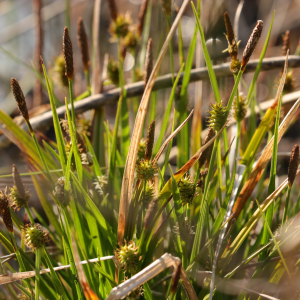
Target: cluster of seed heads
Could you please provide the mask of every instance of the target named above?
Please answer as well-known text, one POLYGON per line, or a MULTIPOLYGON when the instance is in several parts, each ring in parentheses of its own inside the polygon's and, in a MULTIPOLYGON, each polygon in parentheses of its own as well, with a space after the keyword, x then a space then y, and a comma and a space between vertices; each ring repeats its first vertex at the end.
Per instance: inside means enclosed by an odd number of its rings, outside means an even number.
POLYGON ((238 121, 242 121, 245 117, 247 113, 247 108, 248 106, 246 96, 244 96, 241 92, 239 96, 239 98, 235 97, 234 102, 234 118, 238 121))
POLYGON ((219 103, 211 104, 211 109, 209 112, 210 115, 208 121, 209 125, 213 130, 218 131, 224 126, 227 121, 226 105, 224 108, 223 103, 222 101, 219 103))

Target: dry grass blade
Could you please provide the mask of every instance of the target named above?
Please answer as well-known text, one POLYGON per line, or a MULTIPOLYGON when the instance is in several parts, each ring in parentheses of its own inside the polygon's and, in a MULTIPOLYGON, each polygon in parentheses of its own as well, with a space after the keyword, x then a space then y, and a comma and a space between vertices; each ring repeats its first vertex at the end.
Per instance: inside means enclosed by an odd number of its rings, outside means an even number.
MULTIPOLYGON (((20 280, 28 278, 33 277, 36 275, 36 271, 28 271, 26 272, 21 272, 3 275, 0 275, 0 285, 6 284, 20 280)), ((99 260, 98 258, 94 258, 87 261, 85 260, 80 262, 81 265, 89 263, 98 262, 99 260)), ((65 265, 61 266, 52 268, 56 271, 67 269, 71 267, 71 265, 65 265)), ((100 261, 109 260, 109 259, 113 259, 114 256, 106 256, 100 258, 100 261)), ((50 273, 50 269, 42 269, 41 271, 40 269, 40 274, 50 273)))
POLYGON ((130 145, 125 167, 122 184, 120 203, 119 210, 119 218, 117 238, 119 246, 123 243, 123 239, 125 230, 127 213, 132 193, 134 177, 135 166, 139 143, 140 138, 148 105, 152 89, 158 74, 158 72, 164 56, 168 48, 169 43, 188 4, 190 0, 185 0, 182 5, 172 26, 161 50, 159 56, 150 76, 149 80, 147 84, 138 110, 130 145))
POLYGON ((122 299, 126 297, 129 293, 137 288, 152 278, 156 276, 164 270, 172 266, 177 266, 181 259, 174 257, 170 253, 165 253, 164 255, 155 261, 138 273, 116 287, 112 289, 110 295, 105 300, 113 300, 122 299))
MULTIPOLYGON (((274 135, 264 150, 255 167, 251 173, 248 180, 243 187, 239 196, 236 201, 236 202, 233 208, 234 218, 237 219, 241 211, 245 205, 261 176, 270 158, 271 158, 274 140, 274 135)), ((281 139, 285 131, 289 125, 294 115, 300 104, 300 98, 299 98, 288 113, 282 122, 279 128, 278 133, 278 144, 281 139)), ((287 59, 283 75, 278 89, 277 94, 272 107, 276 107, 280 98, 284 84, 286 76, 287 70, 287 59)))
POLYGON ((153 161, 154 163, 157 162, 161 155, 168 145, 169 143, 176 135, 182 128, 190 118, 192 115, 194 111, 195 110, 192 110, 189 115, 183 123, 170 135, 162 145, 158 152, 154 158, 153 161))
POLYGON ((198 298, 194 289, 190 281, 183 268, 181 268, 181 273, 180 275, 185 288, 190 300, 197 300, 198 298))

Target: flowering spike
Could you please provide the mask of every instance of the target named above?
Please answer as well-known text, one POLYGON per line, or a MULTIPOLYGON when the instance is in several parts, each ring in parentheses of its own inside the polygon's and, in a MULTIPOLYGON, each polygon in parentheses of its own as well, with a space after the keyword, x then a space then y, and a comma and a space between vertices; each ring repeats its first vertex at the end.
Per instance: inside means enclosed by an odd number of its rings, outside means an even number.
POLYGON ((299 155, 299 146, 297 145, 295 145, 292 150, 292 152, 290 158, 288 170, 288 184, 289 188, 291 188, 296 176, 297 171, 298 167, 299 155))
POLYGON ((116 5, 115 0, 108 0, 108 4, 111 17, 112 20, 115 21, 116 21, 118 13, 116 5))
POLYGON ((150 161, 152 156, 152 152, 154 143, 155 127, 155 121, 153 120, 150 125, 149 128, 146 143, 145 156, 145 160, 149 160, 150 161))
POLYGON ((219 131, 224 125, 227 121, 227 119, 226 115, 227 115, 226 111, 226 107, 223 106, 223 102, 222 101, 219 103, 211 104, 211 111, 209 111, 209 115, 210 114, 208 122, 210 127, 214 129, 215 131, 219 131))
POLYGON ((4 223, 9 232, 13 232, 13 224, 9 207, 8 198, 8 196, 4 193, 1 190, 0 192, 0 210, 3 220, 4 223))
POLYGON ((172 1, 170 0, 161 0, 162 8, 165 14, 165 15, 170 16, 172 12, 172 1))
POLYGON ((263 26, 263 21, 259 20, 256 25, 252 32, 252 33, 248 41, 243 53, 243 57, 241 67, 243 73, 249 60, 257 44, 262 32, 263 26))
POLYGON ((73 78, 74 73, 73 58, 73 52, 72 43, 70 37, 69 32, 67 27, 64 28, 63 43, 63 50, 65 62, 66 74, 67 78, 72 80, 73 78))
POLYGON ((119 249, 115 250, 115 255, 116 261, 115 259, 116 264, 126 272, 126 271, 132 274, 133 274, 137 273, 138 269, 138 264, 139 260, 138 253, 138 248, 133 241, 129 241, 131 242, 125 242, 125 245, 121 246, 119 249))
POLYGON ((86 71, 88 71, 90 64, 89 50, 88 45, 88 41, 84 25, 82 18, 80 17, 78 20, 77 28, 78 44, 81 51, 82 60, 85 72, 86 71))
POLYGON ((31 224, 26 224, 22 229, 22 235, 25 242, 26 246, 32 250, 38 249, 39 248, 43 246, 47 240, 48 235, 46 231, 42 229, 41 225, 39 224, 33 224, 29 223, 31 224))
POLYGON ((173 274, 172 279, 171 286, 170 290, 173 295, 177 290, 177 288, 180 278, 181 271, 182 265, 181 261, 176 267, 175 272, 173 274))
POLYGON ((147 84, 150 77, 151 71, 152 73, 153 64, 153 60, 152 45, 152 41, 151 37, 148 41, 147 49, 146 53, 145 64, 144 84, 144 86, 145 88, 147 84))
POLYGON ((235 97, 234 113, 234 117, 237 121, 241 121, 245 118, 247 111, 247 100, 245 96, 244 96, 241 92, 237 101, 237 98, 235 97), (238 100, 238 104, 237 102, 238 100))
POLYGON ((148 0, 145 0, 141 6, 138 18, 137 27, 137 35, 140 36, 141 36, 143 30, 145 17, 147 9, 148 4, 148 0))
POLYGON ((286 56, 288 49, 289 51, 290 45, 290 32, 288 29, 282 37, 283 39, 282 54, 282 56, 286 56))
POLYGON ((187 204, 191 204, 193 200, 194 196, 194 184, 189 176, 184 176, 186 177, 182 178, 178 184, 178 186, 180 194, 181 201, 183 206, 187 204))
POLYGON ((146 181, 151 180, 153 179, 156 172, 157 172, 157 168, 156 164, 153 163, 148 160, 141 159, 141 160, 136 163, 136 168, 137 176, 140 180, 144 180, 146 181))
POLYGON ((26 121, 30 120, 29 119, 29 116, 25 99, 25 97, 21 88, 18 82, 15 78, 11 78, 11 88, 16 101, 20 112, 26 121))

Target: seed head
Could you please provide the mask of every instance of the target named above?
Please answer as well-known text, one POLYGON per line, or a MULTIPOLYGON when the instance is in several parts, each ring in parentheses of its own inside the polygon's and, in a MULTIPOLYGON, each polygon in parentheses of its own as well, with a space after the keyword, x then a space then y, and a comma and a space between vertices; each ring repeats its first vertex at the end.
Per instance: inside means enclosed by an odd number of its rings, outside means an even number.
POLYGON ((144 158, 145 157, 146 143, 146 139, 144 138, 143 137, 140 141, 138 148, 137 161, 138 161, 144 158))
POLYGON ((145 190, 142 202, 143 202, 143 206, 147 208, 152 200, 154 199, 154 184, 149 182, 148 180, 145 187, 145 190))
POLYGON ((228 43, 228 51, 230 55, 232 62, 239 62, 237 58, 238 52, 238 44, 239 44, 236 40, 236 39, 232 26, 229 16, 227 12, 224 13, 224 18, 226 29, 227 34, 224 35, 226 36, 228 43))
POLYGON ((13 232, 13 224, 9 207, 8 196, 2 191, 0 191, 0 210, 3 221, 5 225, 9 232, 13 232))
POLYGON ((243 57, 241 67, 243 73, 249 60, 257 44, 262 32, 263 26, 263 21, 259 20, 256 25, 252 32, 252 33, 248 41, 243 53, 243 57))
POLYGON ((201 188, 202 190, 202 192, 204 192, 205 182, 206 177, 208 173, 208 169, 203 169, 205 170, 201 170, 198 182, 197 183, 197 187, 201 188))
POLYGON ((83 21, 81 17, 78 20, 77 27, 77 31, 78 43, 81 53, 82 60, 85 72, 86 71, 88 71, 90 64, 89 50, 88 46, 88 42, 86 33, 83 21))
POLYGON ((216 131, 219 131, 224 125, 227 121, 226 114, 226 107, 223 106, 223 102, 222 101, 219 103, 211 104, 211 109, 209 112, 210 115, 208 119, 209 126, 216 131))
POLYGON ((153 147, 154 143, 155 127, 155 121, 153 120, 150 125, 149 128, 146 142, 145 159, 146 160, 151 160, 153 147))
POLYGON ((133 241, 129 241, 131 242, 125 242, 125 244, 116 250, 115 251, 116 264, 126 272, 133 274, 137 273, 138 269, 138 264, 139 260, 138 253, 138 248, 133 241))
POLYGON ((141 7, 138 18, 137 27, 137 35, 140 36, 141 36, 143 30, 145 17, 147 9, 148 4, 148 0, 145 0, 141 6, 141 7))
POLYGON ((151 180, 153 179, 156 172, 157 172, 157 165, 148 160, 142 159, 136 163, 136 167, 137 177, 138 178, 141 180, 145 180, 146 181, 151 180))
POLYGON ((105 195, 107 191, 107 186, 108 184, 107 177, 103 175, 104 176, 97 176, 97 180, 96 178, 94 182, 95 188, 98 192, 101 195, 105 195))
POLYGON ((152 41, 151 37, 148 41, 147 49, 146 53, 145 64, 144 84, 144 86, 145 88, 147 84, 150 77, 151 71, 152 73, 153 65, 153 60, 152 45, 152 41))
POLYGON ((161 0, 162 8, 165 14, 165 15, 170 16, 172 12, 172 1, 170 0, 161 0))
POLYGON ((63 55, 59 55, 61 56, 56 57, 53 70, 54 70, 55 74, 54 78, 56 82, 62 86, 67 87, 68 87, 68 77, 66 76, 66 72, 64 56, 63 55))
POLYGON ((283 41, 282 52, 282 56, 286 56, 288 49, 289 51, 290 45, 290 32, 288 29, 283 36, 282 34, 283 41))
POLYGON ((72 43, 70 37, 69 32, 67 27, 64 28, 63 43, 63 52, 64 54, 66 74, 67 78, 72 80, 73 78, 74 73, 73 58, 73 54, 72 43))
POLYGON ((297 145, 295 145, 292 150, 292 152, 290 158, 288 170, 288 184, 289 188, 291 188, 296 176, 297 171, 298 167, 299 155, 299 146, 297 145))
POLYGON ((123 44, 126 48, 134 50, 137 46, 139 42, 139 37, 135 32, 130 30, 123 40, 123 44))
MULTIPOLYGON (((205 149, 201 154, 199 160, 199 168, 201 168, 204 164, 206 160, 208 163, 209 164, 213 148, 213 143, 212 145, 205 149)), ((215 135, 215 131, 213 128, 209 127, 208 132, 204 140, 203 145, 203 146, 209 142, 215 135)))
POLYGON ((22 229, 22 235, 25 242, 26 246, 32 250, 38 249, 39 248, 45 245, 45 243, 47 240, 48 235, 46 231, 42 229, 41 225, 39 224, 33 224, 29 223, 31 224, 26 224, 22 229))
POLYGON ((108 4, 111 17, 112 20, 115 21, 116 21, 118 13, 115 1, 113 0, 108 0, 108 4))
POLYGON ((16 101, 20 112, 24 118, 24 119, 28 121, 29 120, 29 116, 25 99, 25 97, 21 88, 18 82, 15 78, 12 78, 11 81, 11 88, 16 101))
POLYGON ((123 38, 128 34, 129 28, 132 22, 130 15, 127 12, 125 15, 121 14, 117 16, 117 18, 113 21, 112 22, 110 26, 110 33, 111 33, 113 37, 121 37, 123 38))
POLYGON ((130 293, 128 296, 126 296, 125 300, 135 300, 140 299, 140 298, 143 294, 144 291, 143 286, 141 286, 137 288, 131 292, 130 293))
POLYGON ((118 61, 113 59, 113 57, 110 57, 108 61, 107 68, 107 72, 108 78, 109 78, 111 82, 117 86, 119 85, 119 63, 118 61))
POLYGON ((54 194, 59 200, 64 207, 68 205, 70 201, 68 197, 65 194, 64 186, 65 186, 65 176, 58 178, 54 186, 54 190, 53 192, 54 194))
POLYGON ((177 291, 177 287, 180 279, 181 270, 182 266, 181 261, 176 267, 172 277, 171 288, 170 287, 171 294, 173 294, 177 291))
POLYGON ((86 165, 90 167, 93 165, 93 155, 89 152, 85 152, 87 153, 82 153, 81 156, 81 161, 83 165, 86 165))
POLYGON ((241 93, 239 96, 238 102, 237 104, 237 99, 235 96, 234 109, 234 117, 237 121, 241 121, 245 118, 247 111, 247 104, 246 97, 241 93))
POLYGON ((193 200, 194 196, 194 184, 191 179, 190 176, 184 176, 186 177, 182 178, 178 184, 178 186, 180 194, 181 201, 183 206, 187 204, 191 204, 193 200))

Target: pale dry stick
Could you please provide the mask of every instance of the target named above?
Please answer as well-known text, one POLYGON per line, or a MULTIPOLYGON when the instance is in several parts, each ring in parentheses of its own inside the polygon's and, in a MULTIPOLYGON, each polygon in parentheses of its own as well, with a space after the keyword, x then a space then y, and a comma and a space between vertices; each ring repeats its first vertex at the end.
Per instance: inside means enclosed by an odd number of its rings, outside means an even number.
POLYGON ((184 12, 186 8, 189 3, 189 0, 185 0, 182 5, 175 19, 167 37, 158 57, 157 61, 153 69, 147 84, 139 107, 136 118, 130 145, 123 176, 119 210, 119 218, 117 238, 118 244, 122 246, 125 231, 126 221, 129 206, 133 188, 135 165, 138 150, 139 142, 150 97, 155 81, 157 77, 162 60, 167 50, 172 37, 184 12))
MULTIPOLYGON (((165 253, 164 255, 155 261, 138 273, 116 287, 112 289, 110 295, 105 300, 113 300, 122 299, 126 297, 130 292, 134 290, 160 273, 166 269, 172 266, 177 266, 181 259, 174 257, 169 253, 165 253)), ((197 300, 197 297, 193 288, 187 276, 183 269, 181 272, 181 278, 183 282, 188 293, 189 298, 192 300, 197 300)))
MULTIPOLYGON (((21 272, 3 275, 0 275, 0 285, 1 285, 32 277, 36 276, 36 271, 28 271, 26 272, 21 272)), ((99 258, 93 258, 95 259, 85 260, 80 262, 81 265, 91 263, 98 262, 99 258)), ((65 265, 53 268, 55 272, 56 271, 67 269, 71 267, 70 263, 69 265, 65 265)), ((115 257, 113 256, 106 256, 104 257, 100 257, 100 262, 101 261, 112 259, 115 257)), ((41 271, 40 269, 40 274, 50 273, 50 269, 42 269, 41 271)))
POLYGON ((239 26, 238 26, 240 18, 244 3, 244 0, 241 0, 239 3, 238 7, 237 8, 234 20, 234 31, 236 35, 236 40, 238 41, 239 26))

